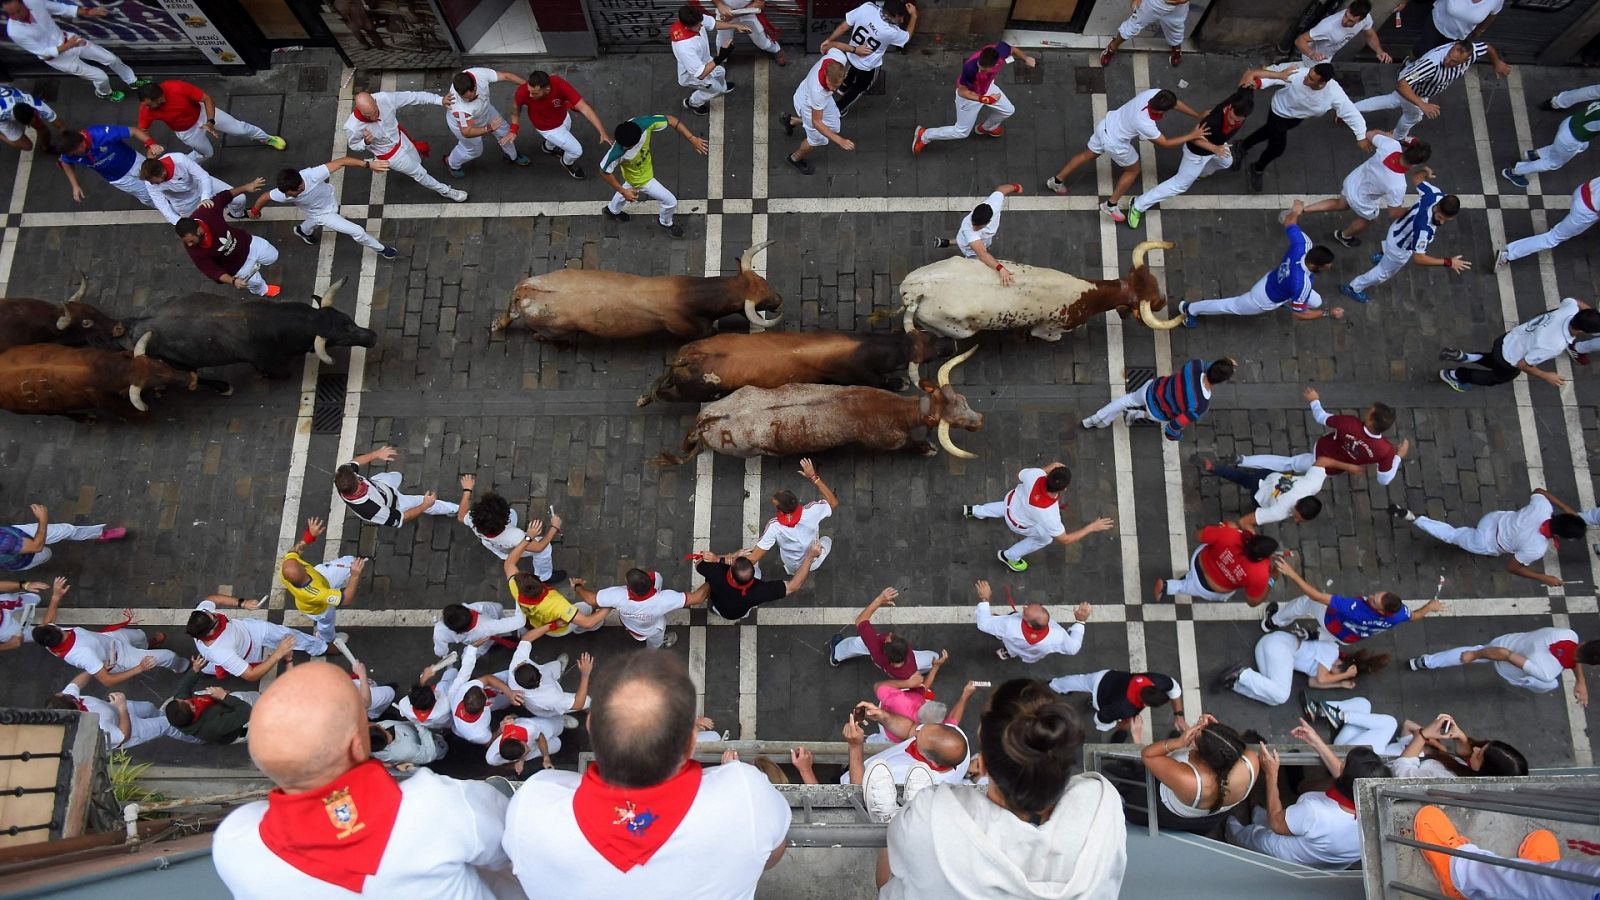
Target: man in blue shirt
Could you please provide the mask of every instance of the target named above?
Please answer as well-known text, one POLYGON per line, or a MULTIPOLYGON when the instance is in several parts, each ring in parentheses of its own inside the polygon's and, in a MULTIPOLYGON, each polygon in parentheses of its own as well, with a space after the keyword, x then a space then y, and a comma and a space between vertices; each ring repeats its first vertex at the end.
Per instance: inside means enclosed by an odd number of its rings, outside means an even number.
POLYGON ((1351 644, 1386 631, 1408 621, 1418 620, 1441 609, 1443 604, 1437 597, 1413 611, 1407 609, 1398 595, 1389 591, 1379 591, 1367 596, 1341 596, 1319 590, 1305 579, 1285 560, 1275 560, 1275 568, 1303 591, 1304 595, 1285 604, 1271 603, 1266 607, 1261 623, 1263 632, 1297 629, 1296 620, 1303 618, 1316 618, 1320 605, 1322 623, 1328 634, 1340 643, 1351 644))
POLYGON ((1468 270, 1472 265, 1461 256, 1440 257, 1430 256, 1426 252, 1439 226, 1455 217, 1460 210, 1460 200, 1454 195, 1447 195, 1427 181, 1418 184, 1419 200, 1392 224, 1383 242, 1381 252, 1372 254, 1373 267, 1349 283, 1340 285, 1340 292, 1356 302, 1365 303, 1370 300, 1367 289, 1388 281, 1410 262, 1420 266, 1447 267, 1456 275, 1468 270))
MULTIPOLYGON (((1323 300, 1313 287, 1314 274, 1330 268, 1335 257, 1329 247, 1314 245, 1297 224, 1304 207, 1303 201, 1297 200, 1283 218, 1290 246, 1278 266, 1258 280, 1248 292, 1231 298, 1180 302, 1179 310, 1184 316, 1184 327, 1195 328, 1199 323, 1198 317, 1208 315, 1228 315, 1251 316, 1275 310, 1286 305, 1296 319, 1307 320, 1323 318, 1331 313, 1319 311, 1323 300)), ((1331 311, 1332 318, 1341 318, 1344 310, 1336 307, 1331 311)))
POLYGON ((126 142, 131 136, 145 144, 150 158, 159 158, 165 150, 162 146, 151 142, 150 136, 140 128, 114 125, 93 125, 81 131, 66 133, 61 139, 62 145, 58 163, 70 183, 74 202, 82 202, 84 195, 73 166, 84 166, 95 170, 114 187, 132 196, 147 207, 153 207, 147 184, 137 176, 142 160, 140 154, 126 142))

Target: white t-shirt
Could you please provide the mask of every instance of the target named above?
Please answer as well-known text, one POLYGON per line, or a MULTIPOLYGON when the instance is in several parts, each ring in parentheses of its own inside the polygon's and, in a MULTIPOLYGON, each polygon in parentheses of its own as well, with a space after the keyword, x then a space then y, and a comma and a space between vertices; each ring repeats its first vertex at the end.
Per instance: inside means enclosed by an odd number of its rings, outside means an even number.
POLYGON ((72 647, 61 659, 89 674, 94 675, 104 669, 109 674, 127 668, 117 657, 122 641, 112 636, 118 632, 102 633, 79 627, 61 628, 66 635, 76 635, 72 647))
POLYGON ((338 205, 333 188, 329 182, 332 172, 326 164, 298 170, 302 183, 302 192, 293 197, 286 196, 281 190, 274 188, 269 193, 270 199, 276 202, 289 204, 302 208, 308 217, 338 215, 338 205))
POLYGON ((1526 566, 1542 560, 1549 548, 1550 539, 1542 533, 1542 527, 1553 515, 1553 505, 1542 495, 1534 494, 1527 505, 1519 510, 1493 512, 1484 517, 1492 527, 1494 538, 1502 552, 1513 554, 1518 562, 1526 566))
POLYGON ((114 749, 121 747, 125 737, 120 728, 120 718, 115 708, 108 702, 96 697, 84 695, 76 683, 69 683, 59 692, 71 697, 83 705, 85 711, 96 714, 99 728, 107 737, 109 746, 114 749))
POLYGON ((517 526, 517 512, 511 509, 506 528, 494 537, 485 536, 474 524, 470 512, 466 514, 463 521, 486 548, 503 560, 509 556, 510 551, 523 542, 527 536, 525 532, 517 526))
POLYGON ((1524 361, 1532 365, 1539 365, 1556 357, 1566 350, 1573 340, 1570 328, 1572 320, 1580 310, 1577 299, 1565 298, 1557 308, 1528 321, 1507 332, 1502 342, 1501 352, 1506 362, 1514 366, 1524 361))
POLYGON ((783 525, 776 517, 769 519, 755 546, 768 551, 776 545, 785 559, 798 560, 818 538, 821 522, 832 515, 832 506, 825 501, 819 500, 803 505, 798 523, 792 526, 783 525))
POLYGON ((964 217, 958 230, 955 243, 960 252, 968 258, 975 258, 976 254, 971 245, 976 241, 981 241, 986 249, 991 247, 998 231, 1005 198, 1005 194, 996 190, 984 202, 993 212, 992 218, 984 227, 978 228, 974 226, 971 213, 964 217))
POLYGON ((1073 655, 1081 649, 1085 628, 1081 622, 1074 622, 1065 627, 1053 620, 1049 624, 1045 635, 1037 643, 1029 643, 1023 632, 1023 620, 1020 614, 993 616, 989 602, 979 602, 976 611, 977 626, 980 630, 998 637, 1007 651, 1014 657, 1025 663, 1035 663, 1054 653, 1073 655))
POLYGON ((1549 650, 1550 644, 1562 642, 1582 643, 1575 631, 1565 628, 1547 627, 1528 632, 1503 635, 1490 642, 1491 646, 1504 647, 1527 658, 1525 666, 1520 668, 1507 661, 1497 661, 1493 664, 1504 679, 1521 686, 1542 691, 1554 690, 1559 686, 1563 666, 1549 650))
POLYGON ((446 92, 446 99, 454 98, 454 103, 447 108, 447 117, 459 128, 469 125, 477 127, 487 127, 488 114, 492 107, 490 93, 490 88, 500 77, 494 68, 480 67, 464 69, 465 73, 472 76, 476 82, 475 99, 469 101, 462 98, 455 90, 453 86, 446 92))
POLYGON ((1317 675, 1319 666, 1330 668, 1337 662, 1340 656, 1340 645, 1324 633, 1320 633, 1316 640, 1301 640, 1296 648, 1293 660, 1293 669, 1309 676, 1317 675))
POLYGON ((438 683, 432 686, 435 704, 425 718, 420 716, 413 706, 408 696, 397 700, 394 705, 404 718, 432 731, 446 731, 451 729, 454 718, 450 687, 458 670, 452 669, 445 672, 438 683))
POLYGON ((514 689, 521 692, 523 699, 522 707, 535 717, 558 717, 571 713, 577 694, 564 691, 559 682, 561 673, 559 664, 554 661, 546 663, 532 663, 542 673, 539 687, 532 689, 522 687, 514 680, 513 674, 522 664, 532 662, 524 648, 531 648, 531 642, 520 642, 507 671, 499 677, 514 689))
POLYGON ((1327 475, 1326 469, 1319 466, 1311 466, 1305 474, 1283 473, 1271 474, 1263 479, 1254 496, 1259 508, 1255 511, 1257 525, 1273 524, 1291 518, 1296 503, 1302 498, 1316 495, 1323 488, 1327 475))
POLYGON ((1435 27, 1441 35, 1456 40, 1463 40, 1481 23, 1489 16, 1499 13, 1504 5, 1504 0, 1437 0, 1433 7, 1432 18, 1435 27))
POLYGON ((671 40, 671 47, 678 65, 679 83, 685 85, 702 80, 701 73, 712 60, 708 35, 714 32, 716 21, 712 16, 703 16, 698 35, 681 40, 671 40))
POLYGON ((823 80, 823 69, 829 60, 843 64, 847 62, 845 55, 841 50, 832 49, 813 65, 794 93, 795 114, 805 123, 811 123, 813 110, 821 110, 825 113, 831 107, 837 107, 832 93, 823 80))
POLYGON ((1387 164, 1392 155, 1403 152, 1403 145, 1387 135, 1375 135, 1372 140, 1375 152, 1348 176, 1343 187, 1344 194, 1353 207, 1370 210, 1375 209, 1381 212, 1384 208, 1402 206, 1408 185, 1406 172, 1396 171, 1387 164))
MULTIPOLYGON (((1285 81, 1274 79, 1262 80, 1261 90, 1276 89, 1271 104, 1271 110, 1282 118, 1311 119, 1333 110, 1338 118, 1347 126, 1358 141, 1365 139, 1367 129, 1364 117, 1338 82, 1333 81, 1316 90, 1304 85, 1311 68, 1300 66, 1285 81)), ((1287 66, 1282 65, 1271 67, 1276 71, 1283 71, 1287 66)))
POLYGON ((1141 137, 1151 141, 1159 138, 1161 133, 1148 108, 1150 101, 1159 93, 1159 89, 1150 89, 1137 94, 1130 100, 1118 108, 1107 113, 1098 128, 1103 140, 1109 145, 1130 145, 1141 137))
POLYGON ((1047 473, 1042 468, 1027 468, 1019 472, 1019 485, 1008 494, 1006 500, 1006 517, 1010 525, 1020 532, 1048 538, 1053 538, 1065 532, 1057 499, 1049 496, 1046 506, 1035 506, 1030 500, 1035 485, 1046 477, 1047 473))
MULTIPOLYGON (((197 652, 216 667, 238 678, 253 664, 260 662, 274 650, 281 635, 274 636, 276 629, 266 620, 229 615, 227 625, 217 638, 208 643, 194 641, 197 652)), ((214 601, 205 600, 197 605, 196 610, 218 614, 214 601)))
POLYGON ((572 800, 582 778, 575 771, 541 770, 525 781, 512 800, 505 821, 504 847, 529 897, 616 898, 643 896, 689 900, 727 900, 753 897, 757 883, 772 852, 784 842, 791 819, 790 805, 759 770, 741 761, 705 769, 699 791, 684 819, 648 862, 623 872, 597 853, 577 827, 572 800))
POLYGON ((29 608, 38 604, 42 600, 38 594, 30 592, 0 592, 0 643, 21 636, 24 643, 31 643, 31 635, 23 632, 22 622, 29 608))
POLYGON ((504 608, 491 601, 463 604, 476 615, 473 626, 464 632, 454 632, 442 620, 434 623, 432 631, 433 650, 436 658, 441 658, 447 655, 450 643, 473 643, 498 632, 491 632, 489 626, 507 616, 504 608))
POLYGON ((212 851, 214 866, 235 900, 345 900, 357 896, 385 898, 427 898, 431 900, 491 900, 517 896, 502 841, 508 798, 483 781, 450 779, 421 768, 399 784, 402 796, 399 811, 375 873, 367 878, 359 895, 300 871, 265 846, 258 835, 268 804, 262 799, 232 811, 217 829, 212 851))
MULTIPOLYGON (((1345 10, 1340 9, 1320 21, 1308 31, 1310 48, 1323 55, 1323 61, 1331 60, 1341 49, 1360 33, 1373 27, 1373 21, 1370 15, 1365 16, 1353 25, 1348 27, 1344 25, 1345 10)), ((1315 62, 1310 56, 1302 56, 1308 62, 1315 62)))
MULTIPOLYGON (((907 749, 924 725, 918 725, 913 731, 912 736, 866 759, 863 764, 863 774, 879 762, 888 766, 895 784, 903 784, 912 765, 920 762, 909 754, 907 749)), ((967 752, 960 764, 947 771, 936 771, 929 764, 934 783, 961 784, 965 779, 971 759, 971 742, 967 739, 967 752)), ((840 778, 839 784, 849 784, 849 772, 845 771, 840 778)), ((947 721, 942 723, 954 728, 966 738, 965 734, 954 722, 947 721)))
MULTIPOLYGON (((635 636, 641 639, 648 639, 664 632, 666 628, 666 617, 669 612, 683 608, 687 601, 686 595, 680 591, 657 588, 651 595, 643 599, 635 600, 629 594, 625 584, 604 589, 596 593, 596 606, 616 609, 625 627, 635 636)), ((659 572, 656 577, 659 586, 660 578, 659 572)))
POLYGON ((883 18, 880 3, 867 2, 848 12, 844 20, 850 26, 844 39, 854 47, 865 45, 873 52, 864 56, 849 53, 847 58, 850 65, 860 70, 873 70, 880 67, 889 46, 905 47, 911 37, 902 27, 888 22, 883 18))
POLYGON ((1354 815, 1340 807, 1338 803, 1324 793, 1316 792, 1303 795, 1285 811, 1287 826, 1297 837, 1275 843, 1274 851, 1279 858, 1311 865, 1348 864, 1361 859, 1360 831, 1354 815))

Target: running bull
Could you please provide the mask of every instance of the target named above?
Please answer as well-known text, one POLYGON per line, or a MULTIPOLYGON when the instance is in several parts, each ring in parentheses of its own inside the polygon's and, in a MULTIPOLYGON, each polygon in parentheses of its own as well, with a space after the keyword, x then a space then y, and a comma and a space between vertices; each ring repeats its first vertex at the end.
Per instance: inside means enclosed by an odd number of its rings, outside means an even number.
POLYGON ((655 401, 706 403, 726 396, 743 387, 775 388, 791 384, 863 385, 897 391, 913 383, 904 375, 909 365, 914 380, 917 364, 946 358, 956 353, 956 341, 914 330, 900 334, 766 332, 751 334, 722 334, 689 343, 678 350, 666 371, 637 402, 640 407, 655 401))
POLYGON ((87 287, 86 280, 80 276, 79 287, 72 297, 60 305, 37 299, 19 298, 0 300, 0 350, 32 344, 52 343, 73 346, 112 346, 124 334, 124 326, 96 308, 81 302, 87 287))
POLYGON ((1167 331, 1181 323, 1181 317, 1162 320, 1155 313, 1167 305, 1159 285, 1144 263, 1149 249, 1172 249, 1172 242, 1143 241, 1132 252, 1132 270, 1117 280, 1085 280, 1059 271, 1004 261, 1015 278, 1012 287, 999 286, 994 272, 978 260, 954 257, 919 268, 906 276, 901 286, 905 327, 910 330, 916 322, 937 333, 957 339, 970 337, 979 331, 1031 328, 1031 335, 1052 342, 1096 317, 1114 310, 1125 319, 1131 313, 1151 328, 1167 331))
POLYGON ((904 397, 881 389, 861 386, 789 385, 775 389, 745 387, 704 407, 685 439, 682 454, 663 453, 656 461, 657 465, 681 464, 705 449, 736 457, 804 455, 858 443, 876 450, 910 449, 930 456, 938 451, 924 438, 915 436, 932 429, 940 446, 956 457, 969 460, 976 456, 954 445, 949 434, 952 426, 975 432, 983 427, 984 417, 971 409, 966 399, 949 385, 950 372, 974 353, 976 347, 948 361, 938 370, 937 383, 921 382, 922 394, 904 397))
POLYGON ((306 353, 314 352, 323 363, 333 364, 328 347, 374 347, 378 338, 374 332, 358 325, 350 316, 332 306, 336 295, 347 279, 341 278, 308 304, 255 300, 240 302, 199 293, 166 300, 149 315, 125 320, 131 337, 147 343, 151 355, 188 371, 246 362, 268 378, 287 378, 306 353))
POLYGON ((667 332, 687 339, 709 336, 717 319, 742 312, 756 328, 770 328, 778 323, 782 299, 751 266, 754 256, 773 242, 769 241, 750 248, 741 255, 738 275, 699 278, 688 276, 640 276, 611 271, 564 269, 524 279, 516 288, 506 313, 497 318, 493 329, 499 332, 519 320, 542 341, 562 341, 581 333, 617 340, 667 332))
POLYGON ((132 352, 45 344, 16 347, 0 352, 0 409, 21 414, 48 414, 75 417, 97 410, 125 413, 131 409, 142 413, 149 410, 143 395, 178 386, 191 391, 201 384, 225 394, 231 390, 225 382, 199 379, 195 373, 182 371, 146 355, 148 340, 141 340, 132 352))

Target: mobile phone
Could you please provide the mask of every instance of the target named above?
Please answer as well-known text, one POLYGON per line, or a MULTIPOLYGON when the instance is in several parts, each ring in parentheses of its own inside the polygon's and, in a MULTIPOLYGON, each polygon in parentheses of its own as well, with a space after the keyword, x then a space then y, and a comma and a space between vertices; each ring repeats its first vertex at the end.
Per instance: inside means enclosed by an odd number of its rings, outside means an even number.
POLYGON ((855 723, 860 728, 865 729, 869 722, 867 711, 865 707, 858 706, 853 711, 852 716, 855 723))
POLYGON ((1441 725, 1440 732, 1441 736, 1449 736, 1453 730, 1453 721, 1447 718, 1441 725))

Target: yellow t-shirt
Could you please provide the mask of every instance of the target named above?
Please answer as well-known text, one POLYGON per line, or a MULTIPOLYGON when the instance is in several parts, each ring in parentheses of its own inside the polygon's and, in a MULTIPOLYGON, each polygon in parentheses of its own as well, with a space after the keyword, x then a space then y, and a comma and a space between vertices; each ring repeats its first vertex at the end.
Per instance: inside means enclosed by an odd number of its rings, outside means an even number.
POLYGON ((292 560, 301 563, 310 577, 309 583, 303 587, 291 584, 282 576, 282 563, 279 567, 279 578, 295 601, 296 609, 308 615, 319 615, 327 611, 329 605, 338 606, 342 598, 342 592, 330 586, 325 576, 315 569, 313 565, 294 552, 290 552, 284 557, 284 562, 292 560))
POLYGON ((523 614, 530 627, 538 627, 548 623, 552 625, 549 635, 564 634, 577 613, 577 608, 559 592, 552 588, 547 589, 543 597, 536 602, 528 602, 518 593, 514 578, 508 581, 508 588, 512 597, 523 614))

